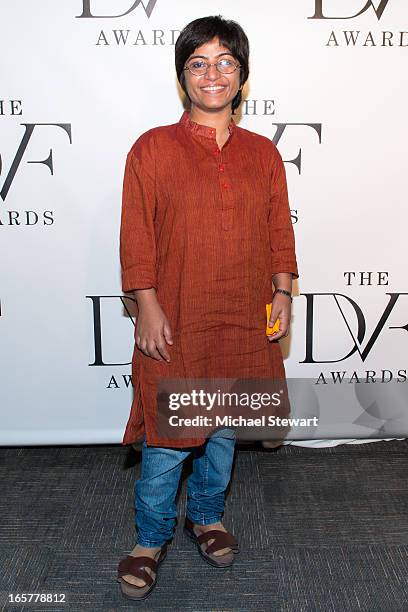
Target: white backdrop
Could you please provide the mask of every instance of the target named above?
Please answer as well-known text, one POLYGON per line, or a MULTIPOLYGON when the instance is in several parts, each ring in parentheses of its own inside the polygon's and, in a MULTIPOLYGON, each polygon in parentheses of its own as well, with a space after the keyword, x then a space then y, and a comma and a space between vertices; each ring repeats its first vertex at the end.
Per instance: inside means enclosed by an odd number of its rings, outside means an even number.
MULTIPOLYGON (((407 108, 408 5, 403 1, 329 0, 295 0, 288 2, 229 0, 217 1, 46 0, 3 0, 0 11, 1 86, 0 95, 0 193, 1 275, 0 296, 1 422, 0 445, 121 442, 131 403, 130 364, 133 347, 133 323, 124 310, 120 281, 119 234, 122 181, 126 154, 138 136, 151 127, 177 122, 184 108, 174 69, 174 43, 183 25, 196 18, 217 13, 240 22, 250 41, 250 75, 236 123, 273 139, 285 160, 300 276, 294 286, 293 317, 290 338, 282 342, 288 377, 332 380, 332 372, 343 372, 349 384, 381 387, 383 404, 390 405, 396 388, 406 396, 408 296, 406 272, 407 108), (367 371, 378 380, 366 382, 367 371)), ((353 427, 346 439, 406 437, 408 429, 381 430, 384 435, 373 436, 376 425, 353 427)), ((334 440, 301 442, 310 445, 339 443, 334 440)))

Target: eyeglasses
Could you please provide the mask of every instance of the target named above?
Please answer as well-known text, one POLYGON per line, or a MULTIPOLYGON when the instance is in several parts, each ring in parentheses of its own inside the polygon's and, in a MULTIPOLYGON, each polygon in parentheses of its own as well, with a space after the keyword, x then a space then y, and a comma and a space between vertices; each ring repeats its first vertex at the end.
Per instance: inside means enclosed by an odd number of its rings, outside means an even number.
POLYGON ((218 62, 214 63, 209 63, 203 60, 199 59, 194 59, 187 63, 183 70, 189 70, 193 74, 197 76, 201 76, 205 74, 212 65, 215 65, 218 71, 223 74, 228 74, 233 73, 236 69, 240 67, 240 64, 229 58, 221 58, 218 62))

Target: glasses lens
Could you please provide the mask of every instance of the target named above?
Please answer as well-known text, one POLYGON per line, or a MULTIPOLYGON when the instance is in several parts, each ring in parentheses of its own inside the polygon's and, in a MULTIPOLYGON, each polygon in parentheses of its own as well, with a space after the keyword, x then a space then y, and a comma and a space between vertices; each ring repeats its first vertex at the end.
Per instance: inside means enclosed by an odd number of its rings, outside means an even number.
POLYGON ((188 67, 191 72, 196 75, 202 75, 206 73, 207 69, 207 63, 203 60, 193 60, 187 64, 188 67))
MULTIPOLYGON (((208 68, 208 64, 206 61, 199 59, 195 59, 190 61, 187 65, 188 69, 194 74, 198 76, 203 75, 207 72, 208 68)), ((217 63, 217 67, 220 72, 226 74, 234 72, 237 66, 236 62, 231 58, 221 58, 217 63)))
POLYGON ((225 73, 231 73, 235 71, 236 65, 235 61, 230 58, 223 58, 217 63, 218 69, 220 72, 225 73))

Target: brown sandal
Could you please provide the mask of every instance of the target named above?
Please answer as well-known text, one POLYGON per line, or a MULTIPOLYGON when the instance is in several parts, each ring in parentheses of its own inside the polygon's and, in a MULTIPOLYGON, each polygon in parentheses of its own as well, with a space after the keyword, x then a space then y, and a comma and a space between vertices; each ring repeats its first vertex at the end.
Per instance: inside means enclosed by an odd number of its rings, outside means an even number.
POLYGON ((193 522, 186 516, 184 527, 184 533, 196 543, 200 555, 212 566, 221 568, 233 566, 234 558, 234 554, 239 553, 239 548, 237 540, 231 533, 222 531, 218 529, 213 529, 201 534, 198 537, 193 530, 193 522), (226 553, 223 555, 214 555, 213 553, 227 547, 231 548, 231 552, 226 553), (202 546, 211 539, 215 539, 213 543, 207 546, 202 546))
POLYGON ((129 555, 120 561, 118 568, 118 574, 117 581, 120 585, 121 591, 123 596, 129 599, 136 600, 142 600, 149 596, 156 584, 157 580, 158 567, 166 557, 167 553, 167 541, 161 548, 160 554, 157 561, 149 557, 145 556, 136 557, 129 555), (129 574, 145 581, 145 585, 140 587, 127 581, 121 576, 129 574), (144 568, 148 567, 155 572, 154 579, 144 568))

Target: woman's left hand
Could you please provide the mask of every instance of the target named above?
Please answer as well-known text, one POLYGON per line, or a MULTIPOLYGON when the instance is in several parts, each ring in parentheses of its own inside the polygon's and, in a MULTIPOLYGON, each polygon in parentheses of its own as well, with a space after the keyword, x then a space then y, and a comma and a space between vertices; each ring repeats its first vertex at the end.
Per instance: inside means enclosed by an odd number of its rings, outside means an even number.
POLYGON ((286 337, 289 333, 291 314, 291 302, 288 296, 279 293, 275 293, 272 300, 271 316, 270 317, 269 324, 272 328, 277 318, 280 319, 279 331, 267 336, 269 341, 280 339, 282 337, 286 337))

